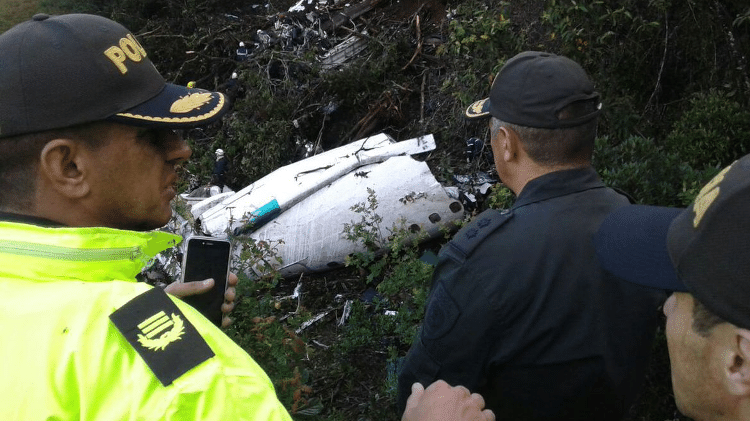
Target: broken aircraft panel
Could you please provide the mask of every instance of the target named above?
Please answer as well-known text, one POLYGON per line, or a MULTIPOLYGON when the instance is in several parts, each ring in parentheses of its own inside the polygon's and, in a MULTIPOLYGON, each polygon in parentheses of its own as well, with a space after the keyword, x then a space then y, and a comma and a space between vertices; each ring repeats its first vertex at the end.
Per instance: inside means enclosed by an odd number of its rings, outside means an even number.
MULTIPOLYGON (((426 163, 414 159, 410 155, 428 152, 436 148, 432 134, 396 143, 386 134, 378 134, 280 168, 237 192, 209 198, 192 205, 191 212, 205 234, 220 237, 230 235, 248 235, 255 240, 273 242, 281 262, 276 267, 284 277, 305 272, 318 272, 343 266, 347 256, 365 248, 345 238, 344 225, 360 222, 362 216, 353 211, 351 207, 368 201, 369 190, 373 191, 377 201, 376 214, 381 217, 380 228, 385 238, 394 227, 407 229, 419 241, 442 235, 444 229, 450 229, 465 216, 460 202, 435 179, 426 163)), ((236 247, 236 259, 241 254, 241 247, 236 247)))

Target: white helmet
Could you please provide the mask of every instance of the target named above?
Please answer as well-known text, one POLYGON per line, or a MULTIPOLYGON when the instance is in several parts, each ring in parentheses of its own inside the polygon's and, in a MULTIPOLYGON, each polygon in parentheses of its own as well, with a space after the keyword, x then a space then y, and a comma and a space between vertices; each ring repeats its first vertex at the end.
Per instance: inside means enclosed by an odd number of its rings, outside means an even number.
POLYGON ((244 42, 239 42, 239 47, 243 47, 245 46, 244 42))
POLYGON ((223 156, 224 154, 224 153, 223 149, 216 149, 215 154, 218 156, 223 156))
POLYGON ((238 75, 236 72, 233 72, 231 76, 232 79, 237 79, 238 75))

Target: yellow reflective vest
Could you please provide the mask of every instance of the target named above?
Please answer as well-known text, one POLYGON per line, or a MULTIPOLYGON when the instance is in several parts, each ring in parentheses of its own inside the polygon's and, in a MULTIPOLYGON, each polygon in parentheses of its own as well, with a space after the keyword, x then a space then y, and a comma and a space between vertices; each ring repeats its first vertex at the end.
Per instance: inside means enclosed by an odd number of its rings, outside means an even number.
POLYGON ((0 350, 0 421, 69 420, 223 420, 292 420, 278 400, 270 379, 247 353, 190 306, 135 280, 135 276, 157 253, 178 243, 181 237, 162 232, 145 233, 99 228, 48 228, 13 222, 0 222, 0 330, 3 336, 0 350), (119 310, 126 319, 136 320, 124 334, 110 317, 119 310), (195 339, 207 346, 210 355, 196 363, 192 345, 195 339), (152 296, 167 308, 166 313, 143 300, 143 296, 152 296), (166 381, 156 375, 160 370, 173 376, 166 381), (176 373, 172 366, 182 366, 176 373), (149 355, 157 357, 148 363, 149 355))

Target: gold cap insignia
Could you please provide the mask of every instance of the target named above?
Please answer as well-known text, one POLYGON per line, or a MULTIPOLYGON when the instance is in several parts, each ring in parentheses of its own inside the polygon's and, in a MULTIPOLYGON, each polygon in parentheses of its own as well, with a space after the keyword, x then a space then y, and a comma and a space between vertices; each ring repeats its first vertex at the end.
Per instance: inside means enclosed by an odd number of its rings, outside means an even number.
POLYGON ((172 313, 170 318, 163 310, 142 322, 137 326, 143 333, 137 335, 138 341, 143 347, 153 351, 162 351, 170 344, 180 339, 185 332, 184 323, 180 316, 172 313))
POLYGON ((211 93, 205 92, 200 93, 193 93, 179 99, 172 104, 170 108, 170 112, 180 114, 188 113, 203 106, 211 101, 211 93))
POLYGON ((731 165, 724 169, 718 174, 707 184, 702 188, 695 200, 693 211, 695 215, 693 222, 694 229, 698 227, 702 218, 711 205, 716 199, 720 192, 720 188, 719 183, 723 180, 725 175, 731 167, 731 165))
POLYGON ((476 115, 482 113, 482 109, 487 100, 488 99, 482 99, 484 100, 477 101, 473 104, 470 107, 472 114, 476 115))

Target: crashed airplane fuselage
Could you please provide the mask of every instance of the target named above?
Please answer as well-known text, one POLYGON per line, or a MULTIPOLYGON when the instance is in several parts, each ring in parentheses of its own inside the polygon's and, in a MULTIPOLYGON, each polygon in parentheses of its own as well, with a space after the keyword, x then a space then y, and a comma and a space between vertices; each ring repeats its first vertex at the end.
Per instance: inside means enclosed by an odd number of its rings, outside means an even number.
POLYGON ((435 178, 426 164, 409 156, 435 150, 435 141, 431 134, 397 143, 386 134, 378 134, 322 153, 280 168, 239 191, 210 197, 192 205, 191 212, 203 234, 218 237, 236 237, 235 257, 242 253, 242 238, 273 242, 279 263, 275 267, 284 277, 306 272, 318 272, 343 266, 347 256, 365 250, 363 245, 348 239, 344 233, 346 224, 355 224, 362 220, 362 215, 351 209, 356 205, 367 203, 372 196, 377 200, 375 212, 386 243, 389 232, 395 229, 405 229, 414 234, 417 240, 424 240, 441 235, 445 227, 450 228, 465 216, 463 207, 435 178))

